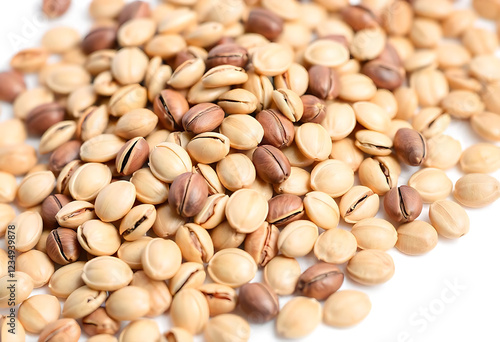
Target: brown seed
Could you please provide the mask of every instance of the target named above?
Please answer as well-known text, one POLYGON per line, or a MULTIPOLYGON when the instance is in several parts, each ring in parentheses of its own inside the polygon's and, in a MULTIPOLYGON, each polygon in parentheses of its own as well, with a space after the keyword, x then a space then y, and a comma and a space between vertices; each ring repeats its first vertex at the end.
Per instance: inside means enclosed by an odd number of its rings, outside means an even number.
POLYGON ((295 135, 293 123, 289 120, 277 110, 271 109, 260 111, 256 116, 256 119, 262 126, 264 130, 264 136, 261 143, 271 145, 277 148, 281 148, 285 146, 290 146, 292 143, 295 135))
POLYGON ((86 37, 82 40, 81 47, 84 53, 89 54, 99 50, 112 49, 116 44, 117 29, 113 26, 101 26, 95 28, 88 33, 86 37))
POLYGON ((271 11, 267 9, 263 8, 255 8, 250 11, 245 27, 247 32, 257 33, 272 41, 276 40, 283 30, 283 19, 271 11))
POLYGON ((291 165, 287 158, 282 151, 271 145, 261 145, 253 152, 252 160, 255 166, 258 176, 268 183, 274 184, 278 184, 284 181, 289 177, 291 170, 291 165))
POLYGON ((188 110, 182 118, 182 124, 185 130, 193 133, 198 134, 211 131, 218 127, 221 124, 225 114, 221 107, 215 104, 211 103, 200 103, 188 110))
POLYGON ((398 188, 394 187, 386 193, 384 200, 384 208, 388 216, 393 220, 400 223, 414 221, 421 214, 423 203, 422 199, 417 191, 411 187, 403 185, 398 188))
POLYGON ((77 140, 73 140, 65 143, 54 150, 50 157, 49 162, 49 169, 57 175, 71 161, 80 159, 80 154, 81 142, 77 140))
POLYGON ((304 123, 310 122, 317 123, 321 123, 326 115, 326 106, 325 102, 321 99, 313 95, 306 94, 301 96, 302 104, 303 102, 304 111, 302 117, 300 121, 304 123))
POLYGON ((128 141, 119 151, 116 158, 116 168, 118 172, 122 175, 130 175, 141 168, 148 159, 149 155, 149 146, 144 138, 138 137, 128 141))
POLYGON ((274 224, 278 227, 281 228, 294 221, 302 219, 305 213, 302 200, 299 196, 290 194, 281 194, 272 198, 268 203, 269 209, 268 214, 266 220, 270 223, 274 224))
POLYGON ((48 256, 55 262, 61 265, 66 265, 70 263, 75 262, 80 257, 81 248, 78 242, 77 235, 76 231, 66 228, 58 228, 53 230, 52 230, 50 234, 47 239, 46 246, 48 256))
POLYGON ((63 120, 65 115, 65 108, 58 103, 54 102, 40 105, 31 110, 28 114, 26 118, 26 122, 27 128, 29 133, 35 135, 41 135, 50 127, 54 124, 63 120))
POLYGON ((120 26, 126 22, 132 19, 151 17, 151 11, 150 6, 147 2, 141 1, 134 1, 124 6, 120 13, 118 17, 118 23, 120 26))
POLYGON ((427 155, 427 146, 426 139, 417 131, 413 129, 406 128, 402 128, 397 131, 393 141, 394 148, 399 158, 408 165, 417 166, 421 165, 424 162, 427 155))
POLYGON ((67 11, 71 4, 71 0, 43 0, 42 9, 43 12, 47 17, 52 18, 56 18, 61 16, 67 11))
MULTIPOLYGON (((265 267, 278 253, 278 249, 277 242, 279 234, 279 231, 277 227, 265 221, 262 226, 255 231, 245 236, 244 250, 250 254, 258 265, 265 267)), ((234 230, 230 227, 231 231, 234 230)))
POLYGON ((61 194, 49 195, 43 202, 41 209, 41 214, 44 224, 44 228, 57 228, 58 223, 55 217, 57 213, 64 205, 68 204, 71 200, 69 197, 61 194))
POLYGON ((349 6, 345 8, 341 11, 341 15, 343 20, 356 31, 367 29, 371 29, 379 27, 379 20, 373 12, 367 7, 360 5, 355 6, 349 6))
POLYGON ((159 120, 164 127, 169 130, 179 129, 182 125, 181 119, 189 109, 189 104, 183 95, 176 91, 169 89, 164 89, 156 97, 153 103, 155 114, 158 116, 159 120))
POLYGON ((331 68, 325 66, 319 65, 314 65, 308 70, 309 76, 309 90, 313 95, 317 96, 322 99, 330 100, 335 99, 339 95, 340 91, 340 82, 339 77, 337 72, 331 68))
POLYGON ((184 217, 192 217, 199 213, 205 204, 208 197, 208 187, 204 178, 196 173, 187 172, 176 177, 169 190, 168 201, 170 205, 176 212, 178 214, 184 217))
POLYGON ((362 73, 368 76, 374 82, 377 87, 390 90, 394 90, 403 84, 405 77, 404 69, 395 65, 379 59, 378 59, 367 62, 362 69, 362 73))
POLYGON ((324 300, 340 288, 344 279, 344 274, 336 265, 323 262, 320 262, 308 268, 299 278, 297 285, 297 289, 300 293, 302 295, 320 300, 324 300))
POLYGON ((248 283, 250 284, 245 284, 240 288, 239 297, 239 305, 242 310, 248 317, 250 321, 258 323, 263 323, 271 320, 278 315, 279 309, 279 300, 277 294, 268 285, 261 283, 248 283))
POLYGON ((244 48, 236 44, 221 44, 216 46, 210 50, 206 59, 207 68, 212 68, 219 65, 231 65, 244 68, 247 64, 249 58, 248 51, 244 48))
POLYGON ((120 323, 109 316, 106 312, 105 308, 101 307, 92 313, 82 318, 82 326, 84 331, 87 335, 92 336, 100 334, 108 334, 113 335, 117 333, 120 327, 120 323))
POLYGON ((20 72, 13 70, 0 73, 0 101, 4 101, 12 103, 19 94, 26 90, 26 85, 23 76, 20 72))

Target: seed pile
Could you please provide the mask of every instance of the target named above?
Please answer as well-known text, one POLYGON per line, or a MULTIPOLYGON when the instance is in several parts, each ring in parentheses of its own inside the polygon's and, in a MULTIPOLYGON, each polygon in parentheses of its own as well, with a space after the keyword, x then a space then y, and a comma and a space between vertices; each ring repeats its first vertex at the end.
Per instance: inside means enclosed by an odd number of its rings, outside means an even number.
MULTIPOLYGON (((436 247, 439 235, 453 240, 469 232, 469 219, 463 207, 483 207, 500 198, 500 181, 489 174, 500 168, 500 106, 500 60, 493 55, 499 45, 496 33, 474 26, 477 14, 488 19, 499 19, 500 5, 487 0, 474 0, 472 9, 455 9, 450 0, 365 0, 353 7, 345 0, 319 0, 304 3, 293 0, 166 0, 154 7, 144 1, 92 0, 88 9, 95 22, 85 38, 70 27, 55 27, 45 33, 40 46, 23 50, 11 58, 11 69, 0 73, 0 100, 12 103, 15 118, 0 123, 0 236, 13 227, 17 252, 15 304, 20 304, 15 335, 7 335, 7 318, 1 321, 1 340, 24 341, 26 332, 40 336, 39 341, 76 341, 84 334, 92 342, 127 341, 189 341, 202 332, 208 342, 249 340, 250 324, 275 320, 277 335, 287 338, 301 338, 311 333, 321 322, 334 327, 350 327, 362 321, 372 309, 368 296, 359 291, 341 289, 345 276, 365 286, 389 282, 396 269, 388 250, 394 247, 407 255, 421 255, 436 247), (463 150, 459 141, 444 133, 452 120, 464 120, 485 141, 463 150), (170 315, 174 328, 163 333, 151 317, 170 315), (302 271, 296 259, 312 253, 319 262, 302 271), (453 184, 444 171, 458 164, 465 175, 453 184), (37 73, 39 86, 26 90, 23 74, 37 73), (398 181, 403 163, 414 172, 406 185, 398 181), (40 138, 38 152, 25 142, 28 135, 40 138), (29 296, 33 290, 47 285, 51 294, 29 296), (430 223, 418 219, 428 203, 430 223), (386 219, 376 218, 383 200, 386 219), (38 164, 39 154, 49 156, 47 164, 38 164), (282 306, 280 296, 297 295, 282 306), (251 282, 262 268, 263 282, 251 282), (47 62, 50 55, 60 55, 60 62, 47 62), (349 229, 338 228, 340 220, 353 226, 349 229), (17 216, 13 204, 24 210, 17 216)), ((0 308, 9 307, 7 252, 0 250, 0 308)), ((69 9, 71 0, 44 0, 42 9, 48 17, 58 17, 69 9)))

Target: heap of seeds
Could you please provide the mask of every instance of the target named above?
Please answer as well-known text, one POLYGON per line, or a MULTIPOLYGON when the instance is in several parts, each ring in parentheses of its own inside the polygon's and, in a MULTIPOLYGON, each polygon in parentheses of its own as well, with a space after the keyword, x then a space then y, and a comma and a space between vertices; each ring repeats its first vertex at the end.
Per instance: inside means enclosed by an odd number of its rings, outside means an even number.
MULTIPOLYGON (((311 333, 321 321, 333 327, 351 327, 366 318, 372 306, 366 293, 341 289, 345 275, 359 284, 372 285, 388 282, 395 272, 394 261, 386 251, 394 247, 408 255, 425 254, 437 246, 438 234, 453 240, 469 232, 469 219, 463 207, 483 207, 500 198, 500 181, 488 174, 500 168, 500 125, 500 60, 493 55, 498 47, 497 33, 475 26, 476 13, 488 19, 500 19, 500 3, 488 0, 473 0, 473 9, 455 9, 451 0, 365 0, 353 7, 345 0, 319 0, 304 3, 293 0, 166 0, 154 8, 144 1, 92 0, 88 9, 95 22, 85 38, 71 27, 55 27, 45 33, 40 46, 21 51, 11 58, 11 70, 0 72, 0 99, 12 103, 15 118, 0 123, 0 235, 15 234, 16 271, 8 274, 9 253, 0 249, 0 308, 11 307, 8 286, 13 278, 17 281, 15 304, 19 304, 15 336, 8 332, 9 319, 2 319, 0 341, 25 341, 25 332, 39 335, 39 341, 78 341, 82 333, 92 342, 131 341, 187 342, 202 333, 208 342, 249 340, 251 323, 261 323, 276 319, 276 334, 286 338, 299 338, 311 333), (444 133, 452 120, 468 121, 472 130, 487 141, 463 150, 458 140, 444 133), (152 317, 170 315, 174 328, 162 333, 152 317), (302 271, 296 259, 313 253, 319 263, 302 271), (454 185, 444 171, 458 165, 465 174, 454 185), (23 74, 38 73, 39 86, 26 90, 23 74), (414 172, 406 185, 398 183, 402 163, 414 172), (41 137, 38 152, 24 141, 29 136, 41 137), (30 295, 33 289, 46 286, 52 294, 30 295), (428 203, 430 223, 418 219, 428 203), (386 219, 375 218, 383 199, 386 219), (282 306, 279 296, 297 295, 282 306), (252 282, 260 268, 264 281, 252 282), (51 55, 61 56, 58 62, 48 63, 51 55), (40 156, 49 156, 48 162, 38 164, 40 156), (25 211, 17 216, 13 204, 25 211)), ((43 11, 50 17, 61 16, 70 6, 70 0, 43 0, 43 11)))

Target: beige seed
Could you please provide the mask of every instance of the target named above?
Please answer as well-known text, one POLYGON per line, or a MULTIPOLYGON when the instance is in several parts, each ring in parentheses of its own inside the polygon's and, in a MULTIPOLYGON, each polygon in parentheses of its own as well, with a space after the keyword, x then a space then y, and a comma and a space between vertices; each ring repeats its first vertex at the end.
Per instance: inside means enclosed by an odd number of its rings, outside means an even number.
POLYGON ((288 338, 299 338, 304 337, 312 332, 320 324, 322 313, 322 309, 320 304, 316 299, 303 297, 295 297, 285 304, 279 313, 276 320, 276 328, 279 335, 288 338))
POLYGON ((365 293, 355 290, 342 290, 331 295, 326 301, 323 310, 323 322, 328 325, 336 327, 349 327, 360 323, 369 313, 372 306, 369 298, 365 293))
POLYGON ((396 248, 405 254, 414 255, 418 255, 426 253, 433 249, 437 245, 438 239, 438 235, 434 227, 426 222, 418 220, 401 225, 398 229, 398 240, 396 244, 396 248))

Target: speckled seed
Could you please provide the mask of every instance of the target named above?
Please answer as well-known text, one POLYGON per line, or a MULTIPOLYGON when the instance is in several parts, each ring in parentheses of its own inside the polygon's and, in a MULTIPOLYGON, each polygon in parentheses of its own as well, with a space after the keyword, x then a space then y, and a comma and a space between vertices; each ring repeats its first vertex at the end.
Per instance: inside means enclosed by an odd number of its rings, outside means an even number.
POLYGON ((278 315, 276 321, 276 328, 279 335, 288 338, 301 338, 311 333, 318 326, 321 321, 322 313, 322 309, 320 304, 316 299, 304 297, 296 297, 285 304, 278 315))
POLYGON ((396 248, 405 254, 414 255, 418 255, 426 253, 433 249, 437 245, 438 239, 438 235, 433 226, 426 222, 418 220, 401 225, 398 229, 398 240, 396 244, 396 248))

